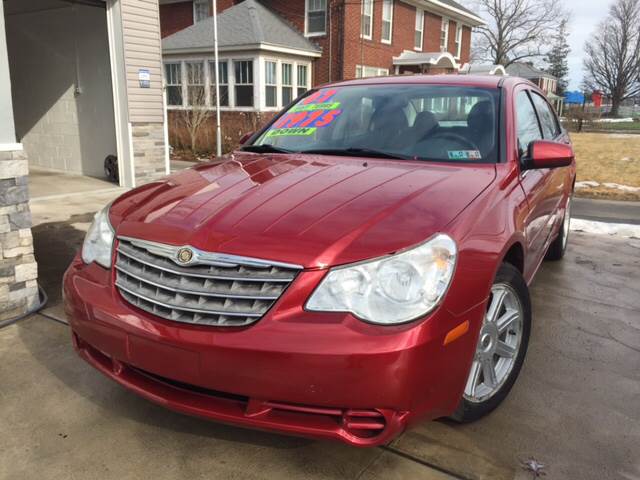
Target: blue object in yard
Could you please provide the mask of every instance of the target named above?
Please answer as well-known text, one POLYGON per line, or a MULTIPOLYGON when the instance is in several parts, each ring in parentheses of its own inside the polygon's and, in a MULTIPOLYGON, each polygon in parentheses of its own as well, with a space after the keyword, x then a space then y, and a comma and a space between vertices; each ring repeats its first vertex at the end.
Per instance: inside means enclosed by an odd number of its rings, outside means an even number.
POLYGON ((566 92, 564 96, 565 100, 565 104, 578 104, 582 105, 584 103, 585 99, 584 95, 582 92, 576 91, 572 91, 574 92, 566 92))

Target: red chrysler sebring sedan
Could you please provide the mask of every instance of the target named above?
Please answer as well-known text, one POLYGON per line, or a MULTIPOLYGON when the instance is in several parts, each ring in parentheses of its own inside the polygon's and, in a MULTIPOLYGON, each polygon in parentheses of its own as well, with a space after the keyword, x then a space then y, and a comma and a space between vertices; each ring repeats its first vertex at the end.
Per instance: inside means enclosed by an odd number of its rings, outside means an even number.
POLYGON ((488 413, 507 396, 523 364, 532 323, 528 286, 544 258, 560 260, 567 244, 575 169, 573 150, 546 98, 533 84, 517 78, 457 76, 415 76, 369 79, 339 83, 308 92, 221 162, 198 166, 128 192, 96 215, 81 251, 65 275, 64 296, 74 344, 80 356, 104 374, 143 397, 180 412, 239 425, 368 446, 384 444, 418 421, 448 416, 465 423, 488 413))

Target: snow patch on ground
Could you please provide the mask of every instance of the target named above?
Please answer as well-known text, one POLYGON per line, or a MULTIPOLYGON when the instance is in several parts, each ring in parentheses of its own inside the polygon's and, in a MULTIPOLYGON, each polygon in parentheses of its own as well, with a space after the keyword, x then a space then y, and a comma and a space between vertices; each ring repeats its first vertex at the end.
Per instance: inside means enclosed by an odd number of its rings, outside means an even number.
POLYGON ((594 122, 605 123, 621 123, 632 122, 634 118, 630 117, 625 117, 627 118, 607 118, 595 119, 594 122))
POLYGON ((603 186, 607 188, 614 189, 626 192, 640 192, 640 187, 636 187, 609 182, 601 183, 594 181, 580 181, 575 184, 576 189, 585 189, 598 187, 603 186))
POLYGON ((593 234, 602 234, 615 236, 619 237, 640 239, 640 225, 636 225, 616 223, 608 223, 572 218, 570 226, 571 230, 581 232, 593 234))

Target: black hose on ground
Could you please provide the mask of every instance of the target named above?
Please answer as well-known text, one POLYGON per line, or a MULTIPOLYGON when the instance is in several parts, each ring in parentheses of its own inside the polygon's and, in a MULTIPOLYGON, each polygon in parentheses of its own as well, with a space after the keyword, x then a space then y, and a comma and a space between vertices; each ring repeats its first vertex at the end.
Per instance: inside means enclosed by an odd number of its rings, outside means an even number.
POLYGON ((39 303, 33 308, 17 317, 0 322, 0 329, 1 329, 16 323, 36 313, 42 309, 46 305, 48 301, 48 297, 46 293, 39 284, 38 286, 39 294, 39 303))

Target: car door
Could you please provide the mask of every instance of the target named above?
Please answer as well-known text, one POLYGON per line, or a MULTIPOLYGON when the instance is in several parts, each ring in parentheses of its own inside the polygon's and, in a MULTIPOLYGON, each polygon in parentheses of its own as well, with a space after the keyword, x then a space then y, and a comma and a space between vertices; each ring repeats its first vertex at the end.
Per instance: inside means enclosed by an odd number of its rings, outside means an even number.
MULTIPOLYGON (((529 210, 524 222, 528 254, 526 270, 535 269, 542 257, 544 247, 547 237, 550 211, 545 201, 547 194, 547 186, 549 173, 548 169, 524 170, 520 168, 520 182, 529 206, 529 210)), ((518 145, 518 151, 521 159, 527 154, 529 145, 533 142, 543 138, 541 126, 528 89, 522 87, 515 92, 515 111, 516 133, 518 145)))
MULTIPOLYGON (((555 226, 562 220, 563 212, 563 202, 564 192, 569 191, 565 182, 570 181, 565 168, 557 168, 555 169, 549 169, 546 174, 545 187, 544 209, 548 212, 549 217, 548 226, 548 235, 555 231, 555 226)), ((568 144, 570 143, 569 138, 561 129, 555 113, 545 98, 535 91, 530 91, 530 95, 533 101, 534 106, 537 112, 539 121, 542 128, 542 133, 545 140, 568 144)))

